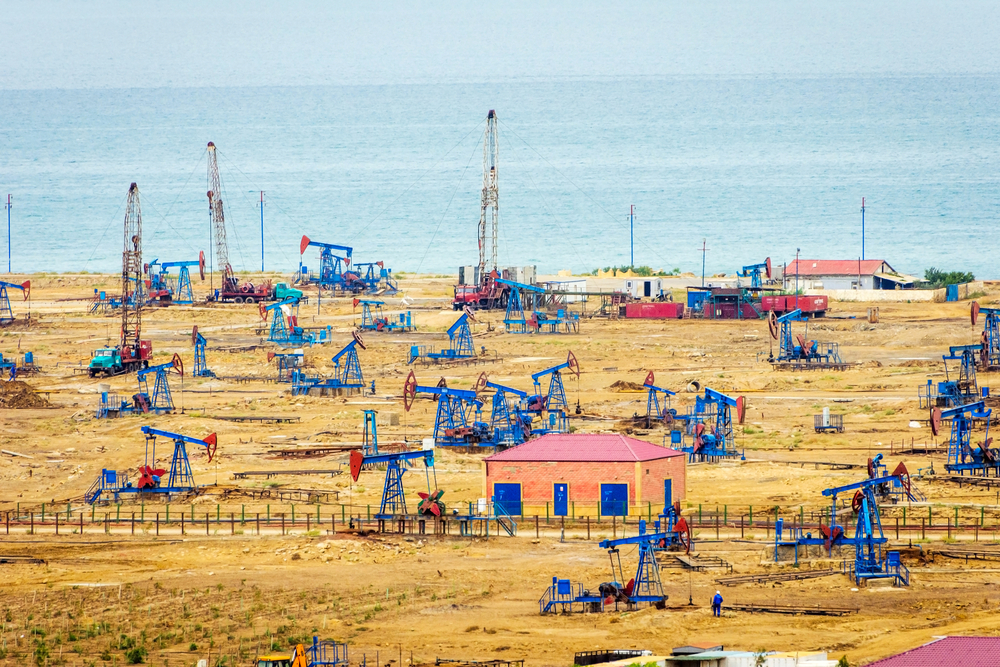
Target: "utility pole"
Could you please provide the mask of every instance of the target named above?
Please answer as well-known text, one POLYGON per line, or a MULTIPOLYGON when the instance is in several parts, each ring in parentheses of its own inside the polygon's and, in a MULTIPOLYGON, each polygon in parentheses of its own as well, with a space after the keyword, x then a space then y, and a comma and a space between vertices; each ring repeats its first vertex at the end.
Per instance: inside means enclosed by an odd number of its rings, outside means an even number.
POLYGON ((494 110, 489 110, 483 145, 483 184, 481 206, 481 216, 478 230, 480 283, 485 282, 487 275, 497 268, 497 248, 499 211, 498 194, 498 140, 496 115, 494 110))
POLYGON ((635 207, 634 204, 630 206, 630 267, 634 269, 634 211, 635 207))
POLYGON ((798 290, 799 267, 799 258, 800 248, 796 248, 796 254, 795 293, 795 304, 797 310, 798 308, 798 296, 799 288, 798 290))
POLYGON ((703 260, 702 275, 701 286, 704 287, 705 285, 705 271, 706 259, 705 261, 707 250, 708 250, 706 245, 707 239, 703 239, 703 248, 702 246, 703 260))
POLYGON ((11 198, 11 194, 8 194, 6 206, 8 222, 8 273, 12 273, 11 266, 11 205, 12 207, 11 198))
POLYGON ((865 197, 863 197, 862 200, 861 214, 862 230, 862 248, 861 259, 864 260, 865 256, 865 197))
POLYGON ((264 191, 260 191, 260 207, 261 229, 261 271, 264 272, 264 202, 264 191))

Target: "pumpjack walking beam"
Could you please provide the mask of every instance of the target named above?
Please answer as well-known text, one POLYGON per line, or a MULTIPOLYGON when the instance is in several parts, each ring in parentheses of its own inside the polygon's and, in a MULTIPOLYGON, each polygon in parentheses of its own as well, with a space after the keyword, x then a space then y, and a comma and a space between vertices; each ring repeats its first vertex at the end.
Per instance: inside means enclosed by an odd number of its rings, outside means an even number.
POLYGON ((772 278, 772 266, 770 256, 762 263, 743 266, 739 276, 745 278, 751 278, 750 290, 761 290, 763 286, 762 274, 769 280, 772 278))
POLYGON ((478 394, 486 387, 487 379, 485 373, 481 374, 472 390, 449 388, 443 381, 437 386, 421 386, 417 384, 415 374, 411 371, 404 384, 404 409, 409 412, 418 394, 424 394, 438 398, 434 429, 434 443, 440 446, 466 446, 488 439, 487 426, 475 418, 483 406, 478 400, 478 394))
POLYGON ((980 315, 984 315, 984 328, 981 335, 982 351, 979 362, 982 370, 1000 370, 1000 308, 983 308, 974 300, 971 304, 971 322, 974 327, 977 323, 980 315))
MULTIPOLYGON (((335 244, 313 241, 304 235, 300 242, 300 257, 308 247, 316 247, 320 249, 320 257, 321 267, 317 281, 321 288, 333 291, 364 291, 364 283, 357 274, 353 274, 350 270, 354 248, 335 244)), ((305 268, 300 258, 299 281, 306 281, 305 268)))
POLYGON ((937 407, 932 410, 930 423, 933 435, 938 436, 943 430, 943 420, 951 419, 948 460, 945 466, 947 472, 987 477, 991 476, 1000 477, 1000 450, 991 447, 992 440, 989 436, 989 426, 992 409, 986 408, 983 400, 961 405, 944 408, 937 407), (985 424, 983 440, 973 447, 971 434, 977 420, 985 424))
POLYGON ((476 354, 469 322, 475 322, 475 317, 470 309, 466 308, 462 315, 449 328, 447 332, 451 346, 438 352, 431 352, 428 346, 411 346, 408 365, 421 358, 437 362, 442 361, 460 360, 475 358, 476 354))
MULTIPOLYGON (((434 487, 432 490, 430 471, 434 469, 434 449, 430 448, 425 450, 385 454, 377 454, 367 455, 357 449, 350 452, 350 468, 352 479, 356 482, 359 478, 362 468, 386 464, 386 474, 379 512, 375 517, 380 520, 390 519, 407 514, 406 500, 402 482, 403 475, 406 470, 405 466, 408 462, 423 459, 427 473, 427 493, 419 494, 422 500, 419 506, 419 513, 441 516, 444 506, 440 499, 442 492, 434 487)), ((436 487, 436 470, 434 476, 434 486, 436 487)))
POLYGON ((203 335, 198 330, 197 324, 192 328, 192 344, 194 347, 193 377, 199 377, 213 378, 217 375, 207 367, 206 355, 207 341, 203 335))

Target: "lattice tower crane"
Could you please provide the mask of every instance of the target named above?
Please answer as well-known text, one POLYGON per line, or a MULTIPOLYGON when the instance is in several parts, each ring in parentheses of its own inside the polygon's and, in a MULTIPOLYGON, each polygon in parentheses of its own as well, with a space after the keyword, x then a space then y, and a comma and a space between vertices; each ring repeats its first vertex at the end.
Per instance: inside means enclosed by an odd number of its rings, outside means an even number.
POLYGON ((130 186, 127 199, 124 227, 122 275, 122 320, 120 346, 123 358, 127 349, 131 351, 130 358, 140 359, 141 316, 142 299, 132 293, 141 289, 144 279, 142 257, 142 225, 138 185, 133 182, 130 186))
POLYGON ((237 281, 230 263, 225 223, 221 181, 217 163, 216 148, 213 142, 209 142, 207 147, 208 155, 208 196, 213 229, 217 268, 223 272, 223 292, 235 292, 237 288, 237 281))
POLYGON ((494 110, 489 110, 483 145, 483 181, 481 211, 478 236, 479 246, 479 266, 481 279, 485 281, 490 273, 497 268, 497 246, 499 213, 498 190, 498 140, 496 115, 494 110))

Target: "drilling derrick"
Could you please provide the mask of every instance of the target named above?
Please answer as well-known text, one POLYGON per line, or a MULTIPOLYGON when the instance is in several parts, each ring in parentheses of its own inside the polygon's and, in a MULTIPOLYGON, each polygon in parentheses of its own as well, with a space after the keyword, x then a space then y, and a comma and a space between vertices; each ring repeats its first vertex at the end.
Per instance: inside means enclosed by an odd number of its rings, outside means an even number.
POLYGON ((488 275, 497 268, 497 246, 499 213, 498 192, 498 137, 495 110, 490 110, 488 114, 483 147, 483 182, 481 212, 478 234, 479 238, 479 265, 481 280, 485 282, 488 275))
POLYGON ((229 260, 222 195, 222 190, 217 161, 216 148, 213 142, 209 142, 207 147, 208 155, 208 190, 207 194, 210 206, 210 214, 212 222, 217 266, 223 274, 222 293, 237 292, 237 282, 229 260))
POLYGON ((120 346, 123 358, 140 359, 140 344, 143 271, 141 240, 142 234, 141 211, 137 184, 132 182, 129 189, 124 222, 124 244, 122 266, 122 320, 120 346))

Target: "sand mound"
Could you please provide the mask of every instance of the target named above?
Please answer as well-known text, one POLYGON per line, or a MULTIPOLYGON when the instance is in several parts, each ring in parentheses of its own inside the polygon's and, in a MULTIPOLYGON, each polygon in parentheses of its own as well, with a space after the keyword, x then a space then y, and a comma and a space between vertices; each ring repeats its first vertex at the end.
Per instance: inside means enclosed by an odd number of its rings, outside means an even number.
POLYGON ((644 385, 628 381, 618 380, 611 385, 609 389, 615 392, 640 392, 647 391, 647 389, 644 385))
POLYGON ((0 408, 12 409, 31 408, 41 408, 50 407, 49 401, 42 396, 37 394, 31 386, 24 382, 15 380, 8 382, 0 382, 0 408))

